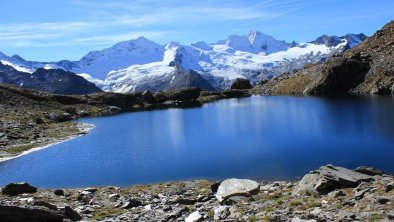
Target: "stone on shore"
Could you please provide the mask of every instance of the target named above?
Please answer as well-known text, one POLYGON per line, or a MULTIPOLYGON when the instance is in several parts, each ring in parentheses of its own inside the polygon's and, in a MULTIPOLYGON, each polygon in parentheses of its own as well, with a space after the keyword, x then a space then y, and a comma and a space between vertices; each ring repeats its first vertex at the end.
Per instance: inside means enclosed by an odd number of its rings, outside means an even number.
POLYGON ((225 206, 220 206, 214 210, 214 220, 223 220, 227 218, 227 217, 231 215, 230 208, 231 207, 225 206))
POLYGON ((260 187, 259 183, 255 181, 247 179, 238 179, 232 178, 234 179, 228 179, 223 181, 218 188, 216 195, 216 198, 221 202, 226 199, 235 196, 250 196, 258 192, 260 187))
POLYGON ((318 168, 320 169, 311 172, 303 177, 299 184, 295 188, 292 195, 299 195, 316 193, 321 194, 326 194, 337 189, 346 188, 351 188, 355 187, 360 183, 364 181, 372 181, 373 177, 369 175, 361 173, 341 167, 331 166, 333 165, 329 165, 318 168))
POLYGON ((142 204, 141 201, 135 199, 131 199, 129 200, 120 207, 126 209, 127 209, 140 206, 142 204))
POLYGON ((23 182, 21 183, 11 183, 2 188, 2 194, 8 195, 12 196, 27 193, 33 193, 37 192, 37 188, 30 185, 30 184, 23 182))
POLYGON ((199 212, 200 211, 196 211, 192 213, 185 219, 185 222, 197 222, 202 221, 203 217, 199 212))

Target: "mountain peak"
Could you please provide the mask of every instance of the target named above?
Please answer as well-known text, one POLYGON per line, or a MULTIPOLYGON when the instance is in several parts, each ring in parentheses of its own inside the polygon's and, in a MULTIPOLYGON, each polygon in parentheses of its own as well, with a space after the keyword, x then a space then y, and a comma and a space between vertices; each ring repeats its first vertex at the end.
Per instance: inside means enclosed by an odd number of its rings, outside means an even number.
POLYGON ((208 44, 204 41, 201 41, 191 44, 193 46, 200 49, 205 50, 211 50, 212 48, 212 46, 208 44))
POLYGON ((18 61, 24 62, 27 61, 18 55, 16 54, 11 57, 12 58, 18 61))
POLYGON ((357 45, 363 41, 368 37, 362 33, 358 34, 350 34, 350 33, 340 37, 334 35, 328 36, 330 35, 323 35, 319 37, 315 40, 311 42, 311 43, 319 45, 325 45, 328 47, 334 47, 343 42, 346 41, 349 46, 348 48, 351 48, 357 45))
POLYGON ((171 43, 170 41, 167 45, 166 43, 165 49, 169 49, 176 48, 182 45, 178 42, 171 41, 171 43))

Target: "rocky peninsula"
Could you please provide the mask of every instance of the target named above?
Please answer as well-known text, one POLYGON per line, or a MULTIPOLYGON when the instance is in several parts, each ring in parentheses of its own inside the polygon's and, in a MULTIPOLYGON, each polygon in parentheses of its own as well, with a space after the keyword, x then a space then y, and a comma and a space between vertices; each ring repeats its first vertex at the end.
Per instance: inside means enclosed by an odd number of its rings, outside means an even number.
POLYGON ((102 92, 86 95, 60 95, 27 89, 5 84, 0 84, 0 160, 5 160, 40 147, 44 147, 51 144, 60 142, 81 135, 86 134, 93 126, 75 123, 71 121, 82 117, 88 117, 113 115, 118 113, 178 107, 187 107, 200 106, 205 103, 220 99, 250 96, 249 90, 239 89, 231 89, 220 92, 215 92, 203 91, 198 88, 190 88, 154 93, 147 91, 139 93, 127 94, 123 94, 102 92))

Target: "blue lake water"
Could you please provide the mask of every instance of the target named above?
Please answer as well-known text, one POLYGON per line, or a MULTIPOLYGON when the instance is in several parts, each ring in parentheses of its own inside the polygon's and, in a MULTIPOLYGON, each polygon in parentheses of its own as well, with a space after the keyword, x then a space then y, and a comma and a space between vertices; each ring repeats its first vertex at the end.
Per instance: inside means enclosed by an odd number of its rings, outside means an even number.
POLYGON ((26 181, 36 186, 53 188, 58 187, 79 187, 97 185, 113 185, 124 186, 128 185, 203 178, 216 180, 233 177, 267 180, 293 180, 318 167, 329 163, 351 168, 363 165, 373 166, 394 174, 394 99, 390 97, 358 97, 336 98, 277 96, 255 96, 249 98, 222 100, 196 108, 159 110, 128 113, 107 117, 82 119, 78 121, 97 125, 89 134, 15 159, 0 163, 0 186, 12 182, 26 181))

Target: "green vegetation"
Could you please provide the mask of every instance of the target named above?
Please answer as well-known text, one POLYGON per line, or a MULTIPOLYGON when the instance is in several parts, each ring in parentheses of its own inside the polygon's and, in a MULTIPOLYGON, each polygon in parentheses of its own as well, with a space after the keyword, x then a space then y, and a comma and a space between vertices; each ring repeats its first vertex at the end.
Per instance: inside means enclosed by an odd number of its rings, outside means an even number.
POLYGON ((368 222, 372 222, 379 221, 384 219, 386 218, 382 215, 377 214, 373 214, 367 218, 367 220, 368 222))
POLYGON ((289 209, 291 207, 292 208, 300 206, 302 206, 303 202, 300 200, 293 200, 289 202, 288 205, 289 209))
POLYGON ((33 144, 25 144, 23 145, 22 145, 11 147, 5 150, 7 153, 12 154, 19 154, 30 149, 34 148, 37 145, 33 144))

